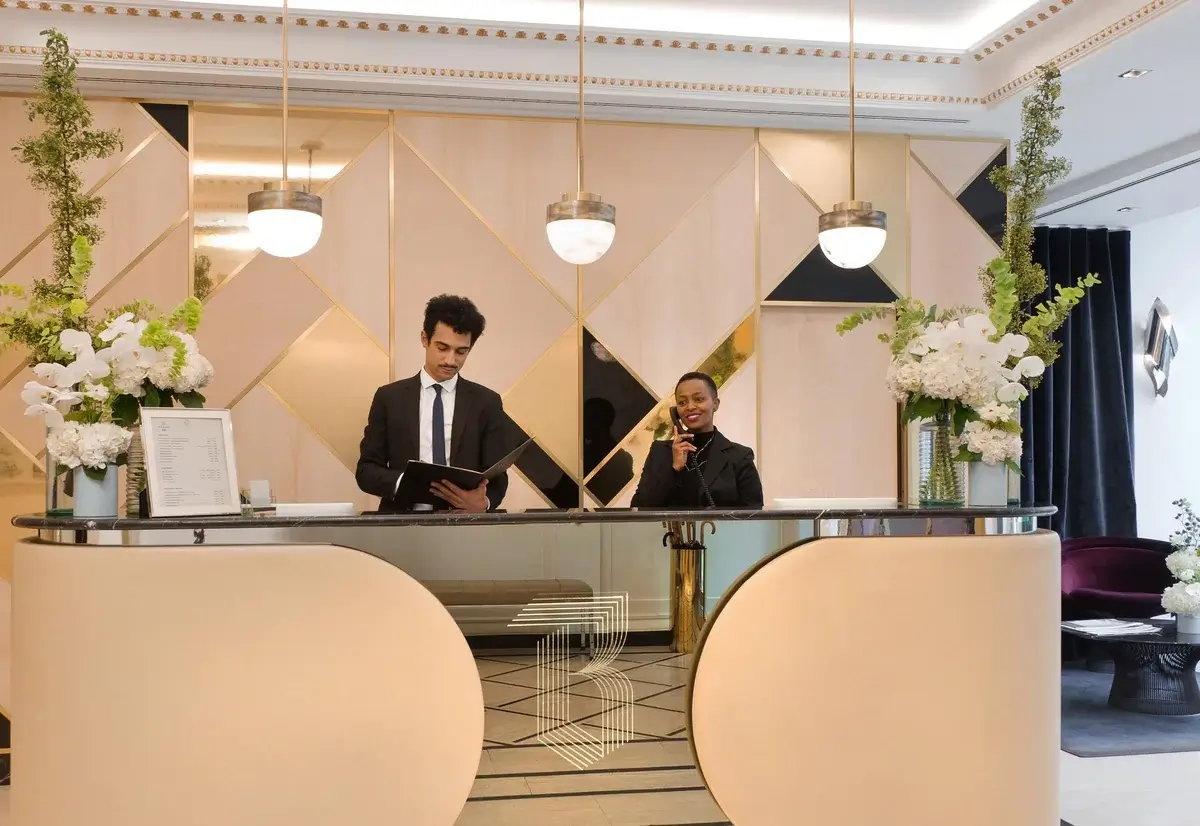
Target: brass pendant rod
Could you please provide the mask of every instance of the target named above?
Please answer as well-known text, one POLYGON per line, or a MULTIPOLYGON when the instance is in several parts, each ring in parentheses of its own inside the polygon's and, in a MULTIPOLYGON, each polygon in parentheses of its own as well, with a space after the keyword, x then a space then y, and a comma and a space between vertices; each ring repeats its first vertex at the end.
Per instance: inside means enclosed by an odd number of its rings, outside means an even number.
POLYGON ((576 140, 577 144, 577 192, 584 192, 584 46, 584 0, 579 0, 578 62, 578 111, 576 140))
POLYGON ((287 0, 282 0, 282 18, 283 34, 282 59, 282 180, 285 185, 288 181, 288 5, 287 0))
POLYGON ((849 60, 850 130, 850 201, 855 201, 856 140, 855 135, 855 77, 854 0, 849 0, 849 60))

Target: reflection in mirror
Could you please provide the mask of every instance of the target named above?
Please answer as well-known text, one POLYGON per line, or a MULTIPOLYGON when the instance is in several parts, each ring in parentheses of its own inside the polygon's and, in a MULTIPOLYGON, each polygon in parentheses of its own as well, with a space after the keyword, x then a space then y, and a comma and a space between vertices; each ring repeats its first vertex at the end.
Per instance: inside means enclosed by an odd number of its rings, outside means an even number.
MULTIPOLYGON (((278 180, 282 174, 279 149, 281 110, 277 107, 250 105, 239 106, 198 104, 194 107, 192 172, 193 178, 195 263, 194 267, 195 295, 205 301, 259 252, 247 229, 246 196, 261 189, 265 181, 278 180)), ((288 172, 290 178, 311 186, 310 190, 322 195, 336 179, 387 127, 389 113, 318 109, 289 109, 288 172)))

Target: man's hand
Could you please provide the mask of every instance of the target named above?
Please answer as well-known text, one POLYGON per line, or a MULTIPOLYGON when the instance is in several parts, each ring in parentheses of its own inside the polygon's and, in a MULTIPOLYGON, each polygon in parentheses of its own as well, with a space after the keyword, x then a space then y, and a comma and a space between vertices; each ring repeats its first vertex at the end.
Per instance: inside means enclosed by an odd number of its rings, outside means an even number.
POLYGON ((446 501, 454 510, 469 513, 482 513, 487 511, 489 507, 489 502, 487 498, 487 480, 483 481, 475 490, 465 491, 447 480, 432 483, 431 492, 446 501))

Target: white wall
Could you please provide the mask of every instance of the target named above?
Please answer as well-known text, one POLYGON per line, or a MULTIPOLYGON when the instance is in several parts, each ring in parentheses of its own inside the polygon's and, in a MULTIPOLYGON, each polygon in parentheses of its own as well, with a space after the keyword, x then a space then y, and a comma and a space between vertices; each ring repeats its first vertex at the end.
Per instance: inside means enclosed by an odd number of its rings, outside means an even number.
POLYGON ((1144 537, 1164 539, 1175 529, 1173 500, 1183 497, 1200 506, 1200 208, 1137 226, 1132 230, 1132 310, 1134 346, 1135 484, 1138 512, 1138 533, 1144 537), (1157 398, 1141 360, 1146 323, 1151 303, 1159 296, 1171 311, 1179 339, 1180 354, 1171 364, 1168 395, 1157 398))

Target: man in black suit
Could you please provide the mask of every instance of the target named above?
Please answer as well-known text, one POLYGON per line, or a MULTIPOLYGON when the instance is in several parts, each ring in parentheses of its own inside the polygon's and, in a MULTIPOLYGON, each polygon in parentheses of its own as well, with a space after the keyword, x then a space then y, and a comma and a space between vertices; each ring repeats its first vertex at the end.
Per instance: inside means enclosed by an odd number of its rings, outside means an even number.
MULTIPOLYGON (((356 478, 361 491, 381 497, 381 512, 411 510, 413 505, 397 497, 403 470, 410 459, 480 471, 485 470, 507 455, 509 430, 500 395, 458 375, 485 328, 485 319, 469 299, 442 294, 427 302, 420 342, 425 350, 425 365, 418 375, 380 387, 373 398, 362 440, 356 478)), ((433 491, 450 509, 466 512, 482 512, 499 507, 508 486, 507 473, 468 492, 446 481, 434 484, 433 491)))

